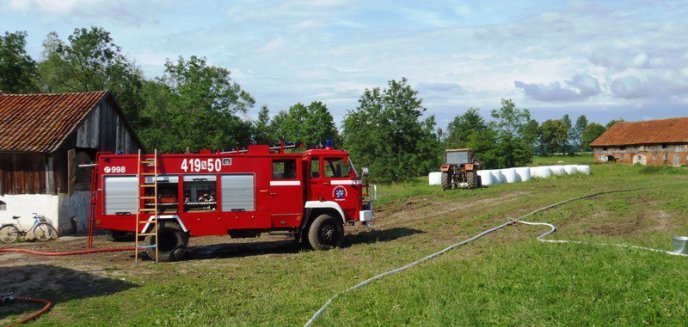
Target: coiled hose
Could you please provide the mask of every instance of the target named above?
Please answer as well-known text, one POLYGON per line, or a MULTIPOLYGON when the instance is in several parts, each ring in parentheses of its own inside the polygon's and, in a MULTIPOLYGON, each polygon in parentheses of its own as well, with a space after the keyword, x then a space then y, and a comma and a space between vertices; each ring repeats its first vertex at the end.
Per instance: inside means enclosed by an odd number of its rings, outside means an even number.
POLYGON ((524 221, 523 219, 544 211, 572 202, 594 197, 605 194, 640 190, 640 187, 635 189, 627 189, 599 192, 569 199, 552 204, 532 211, 519 217, 510 220, 502 224, 486 230, 468 239, 454 244, 434 253, 401 267, 373 276, 347 289, 336 294, 327 300, 315 314, 305 323, 304 327, 310 327, 324 312, 335 299, 344 294, 360 288, 384 277, 402 272, 421 263, 443 254, 455 248, 479 239, 490 233, 504 228, 508 226, 520 223, 528 225, 540 225, 549 226, 550 230, 538 236, 537 240, 542 242, 553 243, 572 243, 583 244, 608 245, 645 250, 673 255, 688 256, 688 255, 657 249, 630 245, 599 243, 591 243, 579 241, 559 240, 547 240, 543 238, 557 231, 555 226, 549 223, 533 222, 524 221))

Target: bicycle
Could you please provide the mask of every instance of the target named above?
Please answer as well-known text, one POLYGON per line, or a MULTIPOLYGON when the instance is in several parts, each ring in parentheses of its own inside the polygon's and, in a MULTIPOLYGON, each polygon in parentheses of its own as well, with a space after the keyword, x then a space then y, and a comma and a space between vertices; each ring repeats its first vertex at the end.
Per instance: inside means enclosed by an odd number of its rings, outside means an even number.
POLYGON ((19 220, 20 216, 13 216, 12 219, 16 220, 19 228, 14 224, 3 224, 0 228, 0 242, 5 243, 15 243, 20 236, 26 238, 26 236, 33 232, 34 239, 40 241, 46 241, 57 238, 57 230, 52 225, 44 216, 40 216, 36 213, 33 213, 34 224, 26 231, 24 231, 19 220))

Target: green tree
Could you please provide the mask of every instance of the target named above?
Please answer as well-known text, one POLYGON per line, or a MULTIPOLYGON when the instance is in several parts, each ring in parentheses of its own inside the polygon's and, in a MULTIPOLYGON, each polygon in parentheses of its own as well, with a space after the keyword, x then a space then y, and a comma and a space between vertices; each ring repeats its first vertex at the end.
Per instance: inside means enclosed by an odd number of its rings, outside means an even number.
POLYGON ((535 119, 530 119, 523 129, 523 138, 527 145, 528 144, 533 152, 538 148, 538 139, 539 135, 538 132, 539 128, 539 124, 535 119))
POLYGON ((540 142, 542 145, 545 152, 551 155, 556 151, 554 150, 564 149, 568 137, 567 130, 566 126, 563 120, 547 120, 541 124, 539 133, 540 137, 540 142))
POLYGON ((253 124, 253 135, 252 140, 257 144, 273 144, 276 140, 273 135, 270 124, 270 118, 268 106, 264 105, 259 112, 258 118, 253 124))
POLYGON ((389 181, 407 181, 438 167, 442 149, 436 135, 434 117, 421 118, 426 109, 422 105, 422 101, 408 84, 406 79, 402 77, 401 81, 391 80, 385 89, 375 88, 365 90, 356 109, 350 110, 345 116, 342 133, 345 147, 359 166, 368 166, 374 179, 389 181))
POLYGON ((589 123, 582 134, 581 141, 582 139, 582 145, 585 149, 589 149, 589 145, 596 139, 606 131, 606 128, 600 124, 596 123, 589 123))
POLYGON ((338 144, 339 142, 339 135, 332 116, 329 111, 326 105, 318 101, 314 101, 307 105, 300 103, 292 105, 287 112, 282 111, 275 116, 271 125, 271 128, 276 131, 276 136, 279 141, 286 141, 304 143, 308 145, 324 145, 324 142, 329 139, 338 144))
POLYGON ((491 127, 495 129, 497 136, 497 144, 500 155, 498 159, 499 161, 499 167, 511 167, 528 164, 532 157, 532 150, 529 144, 527 144, 524 138, 524 134, 526 126, 531 119, 528 109, 519 109, 511 99, 502 99, 500 109, 496 109, 492 111, 492 116, 494 120, 491 123, 491 127))
POLYGON ((111 92, 129 120, 135 127, 139 126, 139 110, 145 101, 141 92, 143 85, 143 78, 140 69, 122 53, 121 48, 115 44, 108 31, 98 27, 75 29, 74 33, 68 37, 68 44, 61 41, 56 33, 50 33, 44 43, 44 52, 45 60, 39 63, 38 68, 40 76, 39 83, 40 89, 45 92, 67 92, 107 90, 111 92))
POLYGON ((457 116, 448 125, 445 143, 447 148, 453 148, 470 147, 469 142, 472 135, 477 133, 480 134, 484 132, 488 127, 486 122, 480 114, 478 108, 469 108, 463 115, 457 116))
POLYGON ((251 143, 252 129, 251 122, 243 120, 238 115, 245 114, 254 104, 253 98, 231 79, 228 69, 208 65, 204 58, 192 56, 187 60, 181 57, 176 61, 166 61, 164 76, 156 81, 146 83, 146 107, 142 114, 148 125, 144 127, 141 136, 149 147, 168 152, 174 151, 197 150, 202 148, 219 149, 229 146, 245 145, 251 143))
POLYGON ((577 119, 573 129, 574 133, 574 137, 575 145, 582 150, 584 150, 583 148, 582 141, 582 137, 583 133, 588 125, 588 121, 586 116, 584 115, 580 115, 577 119))
POLYGON ((567 113, 562 118, 561 120, 565 127, 566 131, 566 138, 563 144, 562 145, 562 151, 564 155, 573 153, 573 149, 570 147, 572 135, 572 132, 573 128, 572 121, 567 113))
POLYGON ((27 93, 36 91, 34 81, 37 76, 37 71, 36 62, 25 52, 27 34, 24 32, 17 32, 13 33, 5 32, 4 36, 0 36, 0 91, 11 93, 27 93))

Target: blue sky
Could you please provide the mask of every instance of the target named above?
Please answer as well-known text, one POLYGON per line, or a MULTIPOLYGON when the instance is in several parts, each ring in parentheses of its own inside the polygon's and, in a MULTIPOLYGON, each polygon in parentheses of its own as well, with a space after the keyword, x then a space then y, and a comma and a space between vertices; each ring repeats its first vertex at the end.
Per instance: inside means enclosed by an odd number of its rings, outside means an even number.
POLYGON ((605 122, 621 117, 631 121, 688 115, 688 2, 668 1, 351 1, 332 0, 310 1, 206 1, 4 0, 0 3, 0 30, 29 32, 28 51, 36 60, 41 58, 42 42, 49 31, 56 31, 63 40, 77 27, 100 26, 111 32, 115 41, 142 69, 147 77, 160 76, 166 59, 194 55, 205 56, 211 64, 230 68, 234 79, 258 100, 254 116, 259 105, 267 104, 273 114, 297 102, 323 101, 329 106, 337 122, 352 108, 365 88, 384 87, 388 80, 406 77, 422 98, 428 114, 435 115, 440 128, 470 107, 478 107, 486 117, 490 109, 498 107, 501 98, 512 98, 520 108, 528 108, 536 119, 560 118, 565 112, 574 117, 584 113, 591 121, 605 122))

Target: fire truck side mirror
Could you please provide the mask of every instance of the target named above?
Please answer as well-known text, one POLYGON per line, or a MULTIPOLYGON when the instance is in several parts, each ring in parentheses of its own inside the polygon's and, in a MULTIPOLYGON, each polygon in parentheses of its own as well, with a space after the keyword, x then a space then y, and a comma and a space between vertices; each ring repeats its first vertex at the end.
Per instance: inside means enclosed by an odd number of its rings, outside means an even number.
POLYGON ((369 169, 366 167, 362 167, 362 176, 368 176, 369 174, 369 169))

